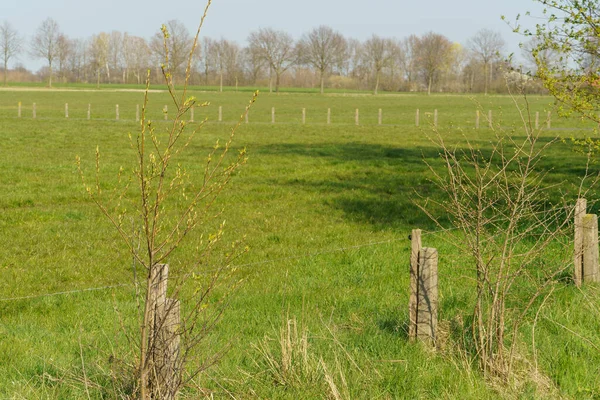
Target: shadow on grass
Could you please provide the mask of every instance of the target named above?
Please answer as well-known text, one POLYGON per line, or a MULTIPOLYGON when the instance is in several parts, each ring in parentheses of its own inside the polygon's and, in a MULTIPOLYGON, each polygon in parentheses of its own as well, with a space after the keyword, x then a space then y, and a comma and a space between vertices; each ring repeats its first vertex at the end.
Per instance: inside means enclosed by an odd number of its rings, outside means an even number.
MULTIPOLYGON (((294 143, 281 143, 258 147, 258 156, 282 156, 292 159, 296 157, 303 158, 302 165, 308 165, 316 171, 311 174, 306 171, 296 171, 296 178, 290 175, 270 178, 270 184, 295 187, 317 194, 325 205, 343 212, 348 220, 358 223, 367 223, 380 230, 415 228, 434 230, 439 228, 418 206, 427 203, 428 211, 439 218, 439 222, 444 226, 450 226, 446 213, 434 203, 447 201, 447 195, 432 181, 433 175, 428 165, 444 175, 444 166, 438 148, 425 146, 410 148, 390 145, 354 142, 344 143, 325 142, 316 144, 294 143)), ((550 149, 540 163, 540 172, 548 171, 547 183, 557 187, 543 202, 547 202, 550 207, 561 202, 563 194, 576 198, 576 181, 585 171, 585 165, 581 165, 580 155, 568 150, 564 144, 557 143, 556 147, 550 149)), ((490 150, 483 146, 488 142, 481 142, 484 159, 490 156, 490 150)))

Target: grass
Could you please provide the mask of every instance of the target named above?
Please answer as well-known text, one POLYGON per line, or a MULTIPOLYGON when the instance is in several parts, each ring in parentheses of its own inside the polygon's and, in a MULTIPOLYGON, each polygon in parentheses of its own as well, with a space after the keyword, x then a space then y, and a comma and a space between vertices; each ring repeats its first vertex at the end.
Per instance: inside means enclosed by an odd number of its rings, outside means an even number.
MULTIPOLYGON (((475 369, 466 368, 455 355, 433 352, 407 341, 409 233, 414 227, 433 231, 435 227, 414 205, 415 191, 432 198, 441 195, 430 181, 424 160, 439 168, 438 151, 429 140, 428 113, 438 108, 440 127, 449 143, 469 139, 485 149, 493 138, 488 128, 473 129, 477 101, 493 111, 504 127, 517 126, 518 116, 507 96, 468 97, 455 95, 326 95, 287 93, 279 95, 262 94, 250 114, 250 123, 242 125, 234 146, 247 148, 250 159, 218 202, 226 219, 226 242, 244 237, 250 251, 236 261, 235 279, 243 279, 243 284, 229 299, 228 310, 205 346, 207 350, 230 346, 218 365, 197 381, 204 393, 241 398, 321 398, 333 395, 327 377, 349 398, 499 398, 511 395, 532 398, 549 396, 529 384, 509 392, 494 389, 475 369), (265 344, 270 358, 280 359, 280 328, 293 318, 307 337, 308 364, 313 378, 278 385, 264 355, 256 347, 265 344), (421 128, 414 127, 415 108, 421 109, 421 128), (361 126, 354 126, 354 109, 360 108, 361 126), (377 109, 384 111, 384 125, 377 126, 377 109), (301 125, 301 108, 307 108, 307 125, 301 125), (332 125, 325 124, 327 107, 332 109, 332 125), (276 124, 270 124, 271 107, 276 107, 276 124)), ((119 166, 131 168, 133 157, 126 133, 136 131, 135 105, 142 102, 142 93, 99 91, 5 91, 0 98, 1 190, 0 249, 0 300, 74 290, 128 284, 132 281, 132 261, 112 228, 85 195, 75 167, 75 155, 80 155, 87 171, 93 171, 96 144, 103 155, 101 174, 107 188, 114 184, 119 166), (114 104, 120 104, 121 121, 114 121, 114 104), (92 104, 93 121, 86 121, 87 103, 92 104), (38 119, 30 119, 32 102, 36 102, 38 119), (23 103, 23 118, 16 118, 17 102, 23 103), (69 119, 64 119, 64 103, 69 103, 69 119)), ((109 372, 115 356, 132 360, 121 324, 135 332, 133 286, 119 286, 110 289, 0 301, 0 398, 86 398, 110 398, 125 390, 109 372)), ((535 330, 539 368, 549 377, 560 396, 568 398, 595 398, 599 397, 600 334, 597 287, 591 286, 579 291, 567 283, 544 305, 535 330)), ((196 92, 198 99, 211 101, 211 107, 196 111, 196 121, 207 115, 211 120, 181 161, 194 173, 201 171, 204 156, 217 138, 224 138, 249 99, 249 93, 196 92), (224 123, 216 123, 218 106, 222 106, 224 123)), ((440 250, 441 320, 450 322, 469 315, 473 290, 461 255, 444 241, 443 235, 425 234, 424 244, 440 250)), ((550 152, 543 163, 564 192, 575 196, 574 185, 582 170, 582 159, 566 141, 550 152)), ((590 135, 594 126, 581 120, 555 120, 546 137, 590 135)), ((160 122, 166 93, 151 93, 150 116, 160 122)), ((170 262, 173 270, 192 259, 190 248, 200 239, 196 236, 170 262)), ((531 109, 544 114, 553 107, 549 97, 531 97, 531 109)), ((531 344, 531 324, 525 324, 521 337, 525 344, 531 344)), ((183 393, 193 398, 199 391, 183 393)))

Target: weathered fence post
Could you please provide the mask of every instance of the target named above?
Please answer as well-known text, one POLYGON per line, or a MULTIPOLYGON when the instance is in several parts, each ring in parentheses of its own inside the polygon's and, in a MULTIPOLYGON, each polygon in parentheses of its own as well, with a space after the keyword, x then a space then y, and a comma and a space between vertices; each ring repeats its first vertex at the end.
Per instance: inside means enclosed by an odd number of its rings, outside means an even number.
POLYGON ((480 125, 480 112, 481 111, 477 110, 476 111, 475 128, 478 129, 479 129, 480 125))
POLYGON ((36 107, 36 103, 33 103, 32 115, 34 119, 37 117, 36 107))
POLYGON ((421 248, 421 230, 413 230, 411 237, 411 258, 410 283, 409 312, 409 337, 411 340, 418 339, 433 345, 435 345, 436 337, 438 308, 438 278, 437 274, 438 260, 438 254, 436 248, 421 248))
POLYGON ((488 124, 490 125, 488 125, 490 129, 493 128, 492 114, 492 110, 489 110, 488 113, 488 124))
POLYGON ((87 119, 90 120, 91 116, 91 104, 88 104, 87 113, 87 119))
POLYGON ((582 220, 586 213, 587 202, 586 199, 581 198, 577 200, 574 212, 575 213, 574 218, 574 272, 573 278, 576 286, 580 288, 583 277, 583 229, 582 220))
POLYGON ((549 110, 547 113, 547 129, 551 129, 551 113, 549 110))
POLYGON ((136 104, 136 122, 139 122, 140 118, 140 111, 139 104, 136 104))
POLYGON ((21 118, 22 112, 22 106, 21 102, 18 102, 18 118, 21 118))
POLYGON ((190 122, 194 122, 194 106, 192 105, 190 109, 190 122))
POLYGON ((358 107, 355 111, 355 125, 359 126, 359 110, 358 107))
POLYGON ((437 128, 438 124, 438 111, 436 108, 434 111, 434 128, 437 128))
POLYGON ((410 268, 410 285, 409 308, 409 327, 408 334, 410 340, 415 340, 417 336, 417 305, 418 283, 418 271, 419 255, 421 247, 421 229, 413 229, 411 235, 411 245, 410 268))
POLYGON ((152 311, 149 326, 148 348, 150 352, 152 371, 150 385, 153 398, 168 399, 174 399, 179 385, 178 376, 180 336, 178 331, 180 320, 180 305, 177 300, 167 298, 168 270, 168 264, 155 264, 151 269, 150 277, 151 283, 148 299, 152 311))
POLYGON ((598 216, 593 214, 587 214, 582 218, 583 238, 583 261, 582 282, 596 282, 600 281, 598 262, 599 262, 598 233, 598 216))
POLYGON ((306 118, 306 109, 304 108, 302 108, 302 124, 305 124, 306 118))
POLYGON ((120 119, 119 110, 119 106, 120 105, 116 104, 116 110, 115 108, 116 116, 116 120, 119 120, 120 119))
POLYGON ((331 122, 331 110, 332 109, 328 108, 327 113, 327 124, 330 124, 331 122))
POLYGON ((163 108, 164 120, 168 120, 168 106, 166 105, 165 104, 163 108))
POLYGON ((248 124, 249 120, 248 113, 249 115, 249 111, 246 111, 245 116, 245 123, 248 124))
POLYGON ((416 111, 415 122, 415 126, 418 127, 419 127, 420 113, 418 108, 416 111))
POLYGON ((378 125, 382 125, 382 110, 381 107, 378 111, 378 125))
POLYGON ((536 130, 539 129, 539 112, 536 112, 535 117, 535 128, 536 130))
POLYGON ((218 122, 222 122, 222 106, 219 106, 218 111, 218 122))
POLYGON ((276 108, 272 107, 271 114, 271 123, 274 124, 275 122, 275 109, 276 108))
POLYGON ((65 103, 65 118, 69 118, 68 105, 68 103, 65 103))

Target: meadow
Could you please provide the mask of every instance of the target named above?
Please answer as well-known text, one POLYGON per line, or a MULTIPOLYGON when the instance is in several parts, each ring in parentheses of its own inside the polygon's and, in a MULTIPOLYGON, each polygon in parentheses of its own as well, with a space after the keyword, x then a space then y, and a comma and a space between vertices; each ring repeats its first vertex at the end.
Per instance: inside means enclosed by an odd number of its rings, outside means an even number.
MULTIPOLYGON (((599 287, 590 284, 579 291, 568 281, 550 297, 541 310, 536 327, 536 364, 548 385, 540 385, 536 377, 526 376, 516 388, 504 388, 484 379, 474 366, 447 351, 437 353, 407 339, 410 230, 425 229, 424 242, 440 251, 440 320, 449 323, 472 313, 473 285, 461 254, 444 240, 445 235, 415 204, 421 196, 443 199, 433 182, 427 164, 440 169, 439 149, 431 142, 433 110, 438 109, 438 128, 448 143, 459 144, 468 140, 485 150, 495 138, 483 116, 492 109, 495 123, 519 136, 521 123, 512 98, 504 96, 336 93, 325 95, 285 92, 278 95, 262 93, 235 137, 234 148, 247 148, 248 160, 216 203, 226 221, 224 244, 241 238, 250 250, 234 261, 233 279, 242 283, 229 296, 223 317, 204 345, 207 354, 226 348, 217 364, 195 380, 196 388, 183 393, 182 398, 332 398, 331 387, 323 376, 325 365, 344 398, 599 398, 600 334, 599 287), (296 348, 293 371, 281 372, 280 334, 290 321, 308 340, 307 356, 296 348), (481 129, 475 130, 475 109, 482 111, 481 129), (417 107, 422 118, 419 128, 414 125, 417 107), (276 124, 271 123, 271 108, 276 108, 276 124), (360 110, 360 125, 354 122, 356 108, 360 110), (378 109, 383 109, 383 123, 378 125, 378 109), (327 108, 331 108, 331 124, 326 124, 327 108), (302 108, 306 109, 306 124, 302 124, 302 108)), ((120 368, 116 358, 131 362, 135 357, 122 329, 136 329, 132 260, 112 226, 86 195, 74 159, 80 155, 84 169, 93 175, 96 146, 101 153, 101 182, 108 189, 115 184, 120 166, 130 172, 136 160, 127 135, 136 133, 135 109, 144 99, 139 91, 89 90, 39 90, 0 90, 0 234, 3 238, 0 252, 0 399, 114 398, 128 390, 109 372, 120 368), (22 117, 17 117, 17 103, 22 102, 22 117), (64 118, 64 104, 69 103, 69 118, 64 118), (115 121, 115 104, 120 109, 120 119, 115 121), (88 103, 91 107, 91 120, 87 120, 88 103), (31 118, 35 102, 37 118, 31 118)), ((196 110, 195 120, 210 119, 181 160, 192 175, 201 173, 206 154, 217 139, 225 139, 250 99, 250 92, 191 91, 201 101, 210 101, 210 107, 196 110), (223 122, 217 122, 218 106, 223 106, 223 122)), ((573 202, 585 161, 568 139, 597 134, 595 124, 575 118, 559 118, 554 111, 551 130, 544 130, 543 139, 564 138, 549 150, 541 165, 573 202)), ((167 93, 151 92, 148 114, 162 128, 167 93)), ((555 109, 551 97, 527 97, 532 116, 539 111, 543 127, 546 113, 555 109)), ((175 253, 169 262, 173 268, 192 260, 193 244, 175 253)), ((527 354, 532 353, 531 324, 525 324, 520 332, 527 354)), ((208 224, 197 233, 210 233, 216 226, 208 224)))

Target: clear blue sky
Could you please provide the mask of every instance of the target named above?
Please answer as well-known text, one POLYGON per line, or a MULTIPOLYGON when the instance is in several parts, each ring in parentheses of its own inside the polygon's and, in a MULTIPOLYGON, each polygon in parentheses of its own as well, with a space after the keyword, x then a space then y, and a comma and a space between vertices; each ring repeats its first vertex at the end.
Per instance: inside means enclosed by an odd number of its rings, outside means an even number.
MULTIPOLYGON (((445 35, 452 41, 463 44, 480 29, 487 28, 499 31, 507 43, 507 50, 519 56, 518 44, 523 38, 513 33, 500 16, 504 15, 513 22, 516 16, 531 11, 533 15, 541 16, 541 6, 532 0, 369 0, 365 1, 349 0, 213 0, 205 26, 204 35, 216 38, 223 37, 234 40, 243 46, 249 32, 261 27, 271 27, 288 32, 297 39, 305 32, 321 24, 328 25, 347 36, 363 40, 374 34, 381 36, 403 38, 413 33, 418 35, 431 31, 445 35)), ((55 18, 64 34, 73 38, 86 38, 99 32, 117 30, 148 38, 165 22, 172 19, 179 19, 194 33, 205 4, 203 0, 0 0, 0 21, 7 20, 29 41, 40 23, 48 17, 55 18)), ((44 64, 23 54, 18 61, 34 71, 44 64)), ((526 17, 525 21, 533 26, 534 19, 526 17)))

